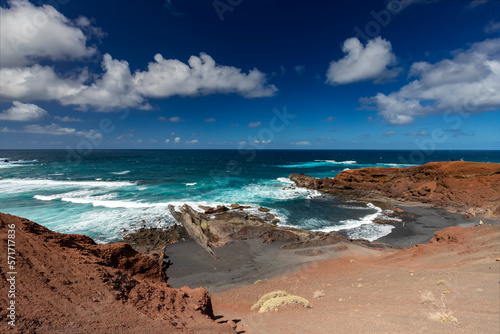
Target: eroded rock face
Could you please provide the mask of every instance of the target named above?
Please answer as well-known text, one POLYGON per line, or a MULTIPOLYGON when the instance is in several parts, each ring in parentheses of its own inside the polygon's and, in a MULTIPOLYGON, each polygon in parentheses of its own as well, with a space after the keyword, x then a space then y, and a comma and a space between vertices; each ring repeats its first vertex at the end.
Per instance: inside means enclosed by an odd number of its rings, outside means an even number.
POLYGON ((291 174, 290 178, 299 186, 330 193, 334 193, 338 191, 351 191, 368 196, 373 193, 379 194, 386 197, 409 201, 415 201, 434 204, 471 216, 500 217, 500 164, 492 163, 458 162, 433 162, 420 166, 405 168, 368 168, 347 170, 340 173, 333 179, 317 179, 301 174, 291 174))
MULTIPOLYGON (((7 250, 7 235, 8 225, 15 226, 16 287, 17 321, 13 333, 55 333, 84 332, 109 333, 118 331, 122 333, 157 332, 212 332, 235 333, 231 326, 218 324, 211 319, 214 316, 210 296, 204 288, 192 289, 188 288, 174 289, 166 282, 165 272, 157 261, 134 250, 129 244, 119 243, 108 245, 98 245, 90 238, 80 235, 67 235, 53 232, 37 224, 15 216, 0 213, 0 241, 2 249, 7 250)), ((7 309, 3 306, 8 304, 7 283, 3 282, 0 294, 0 320, 6 325, 7 309)), ((6 251, 0 253, 0 261, 7 264, 6 251)), ((7 274, 2 265, 1 270, 1 280, 7 280, 7 274)))

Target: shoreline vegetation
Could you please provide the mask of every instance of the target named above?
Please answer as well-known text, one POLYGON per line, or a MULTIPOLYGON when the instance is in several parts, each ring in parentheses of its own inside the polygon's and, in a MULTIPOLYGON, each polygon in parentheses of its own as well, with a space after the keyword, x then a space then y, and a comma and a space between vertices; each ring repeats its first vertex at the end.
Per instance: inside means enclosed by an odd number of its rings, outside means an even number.
MULTIPOLYGON (((295 186, 369 203, 391 213, 372 223, 393 225, 391 233, 373 242, 349 239, 339 234, 304 230, 280 225, 279 220, 264 207, 258 208, 258 215, 247 213, 247 207, 235 203, 229 207, 202 207, 200 212, 185 204, 179 210, 168 208, 179 223, 167 230, 143 229, 123 235, 125 243, 98 245, 88 237, 56 233, 25 219, 0 213, 0 233, 4 243, 8 225, 16 224, 18 273, 19 321, 14 333, 61 333, 77 328, 106 332, 120 328, 120 332, 133 333, 140 328, 150 332, 258 333, 295 332, 329 333, 334 327, 341 332, 418 332, 417 327, 432 333, 453 330, 460 332, 498 332, 499 308, 500 164, 463 162, 435 162, 420 166, 404 168, 368 168, 342 171, 335 178, 318 179, 302 174, 290 174, 295 186), (274 291, 281 291, 266 313, 260 314, 250 309, 263 295, 274 291)), ((1 307, 0 316, 4 322, 9 311, 1 307)), ((7 294, 2 291, 2 306, 7 294)))

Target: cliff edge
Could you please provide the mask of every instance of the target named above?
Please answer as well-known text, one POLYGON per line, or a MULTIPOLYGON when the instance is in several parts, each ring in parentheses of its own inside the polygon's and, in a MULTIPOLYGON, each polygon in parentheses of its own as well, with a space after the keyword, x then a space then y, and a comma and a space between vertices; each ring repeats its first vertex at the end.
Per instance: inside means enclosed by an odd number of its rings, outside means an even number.
POLYGON ((214 316, 209 292, 202 288, 193 289, 186 287, 174 290, 166 281, 165 272, 160 264, 147 256, 137 252, 128 244, 122 243, 107 245, 96 244, 91 238, 80 235, 67 235, 53 232, 42 226, 22 218, 0 213, 0 241, 2 245, 0 275, 3 282, 0 294, 0 317, 2 332, 6 333, 8 326, 11 333, 70 333, 75 332, 118 333, 186 333, 201 332, 234 333, 234 329, 228 324, 219 324, 213 321, 214 316), (15 327, 8 324, 15 313, 15 327), (12 269, 7 266, 8 261, 14 260, 12 269))

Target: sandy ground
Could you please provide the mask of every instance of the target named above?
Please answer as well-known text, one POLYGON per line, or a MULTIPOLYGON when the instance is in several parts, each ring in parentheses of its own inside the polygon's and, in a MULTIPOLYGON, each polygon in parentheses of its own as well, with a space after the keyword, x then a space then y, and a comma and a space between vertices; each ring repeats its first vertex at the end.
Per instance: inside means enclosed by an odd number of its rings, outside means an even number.
MULTIPOLYGON (((500 333, 500 261, 500 226, 471 227, 478 224, 480 219, 470 219, 438 209, 411 206, 404 208, 403 223, 398 223, 390 235, 378 240, 393 245, 395 249, 372 249, 349 243, 301 249, 279 250, 280 244, 265 244, 257 240, 235 242, 215 250, 220 259, 216 261, 192 241, 169 246, 166 251, 172 263, 167 271, 168 281, 175 287, 186 285, 193 287, 204 286, 212 294, 215 315, 220 315, 219 321, 233 320, 238 323, 238 330, 242 333, 478 333, 500 333), (263 295, 274 290, 282 290, 308 299, 313 306, 309 310, 300 306, 286 306, 265 314, 260 314, 249 309, 263 295), (444 323, 430 319, 430 314, 449 311, 457 319, 457 323, 444 323), (435 232, 450 226, 459 226, 444 234, 452 239, 428 244, 435 232), (426 292, 435 300, 423 302, 421 295, 426 292), (315 293, 324 295, 315 299, 315 293)), ((483 220, 485 224, 499 224, 494 220, 483 220)))
POLYGON ((450 234, 464 236, 459 242, 447 241, 389 252, 351 247, 337 258, 314 263, 300 270, 255 284, 212 294, 216 314, 224 314, 224 319, 238 320, 238 330, 242 333, 500 333, 500 262, 496 260, 500 255, 500 227, 494 227, 455 228, 450 234), (251 306, 264 294, 276 290, 284 290, 308 299, 313 307, 308 309, 297 305, 281 307, 277 310, 262 314, 250 310, 251 306), (442 311, 451 311, 457 323, 444 323, 430 319, 430 315, 442 311), (421 301, 423 292, 431 292, 434 300, 421 301), (321 291, 324 297, 314 298, 315 291, 321 291))

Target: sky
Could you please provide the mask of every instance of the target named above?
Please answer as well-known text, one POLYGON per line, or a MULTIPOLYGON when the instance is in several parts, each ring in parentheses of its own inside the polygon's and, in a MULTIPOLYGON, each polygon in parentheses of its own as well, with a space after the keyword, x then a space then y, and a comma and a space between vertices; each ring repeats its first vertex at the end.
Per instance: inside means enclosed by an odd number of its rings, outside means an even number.
POLYGON ((90 0, 2 1, 0 20, 0 149, 75 149, 83 152, 95 149, 411 149, 427 150, 444 149, 500 149, 500 1, 368 0, 332 1, 194 0, 102 1, 90 0))

